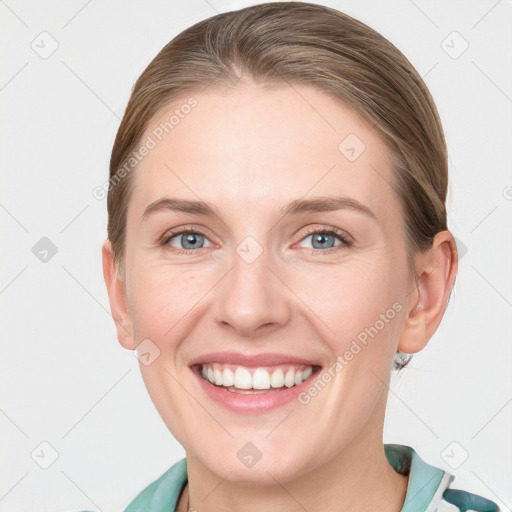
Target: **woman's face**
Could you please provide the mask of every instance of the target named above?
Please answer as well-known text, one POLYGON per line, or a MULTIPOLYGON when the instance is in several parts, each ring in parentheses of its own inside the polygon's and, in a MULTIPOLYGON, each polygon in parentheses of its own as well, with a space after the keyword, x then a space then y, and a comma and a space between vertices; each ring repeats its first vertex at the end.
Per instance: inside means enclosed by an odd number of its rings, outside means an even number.
POLYGON ((134 172, 134 186, 128 210, 126 245, 126 296, 134 331, 133 340, 122 343, 129 349, 140 343, 141 371, 148 390, 164 422, 187 451, 187 456, 219 476, 234 481, 282 482, 326 463, 348 448, 380 440, 390 369, 410 303, 413 284, 408 274, 402 210, 397 195, 391 186, 392 172, 387 148, 378 132, 350 109, 312 86, 284 85, 266 89, 246 81, 229 92, 204 92, 191 95, 198 103, 192 108, 182 108, 190 97, 174 102, 155 117, 143 138, 154 142, 134 172), (206 373, 231 386, 235 377, 237 388, 263 387, 255 392, 234 392, 202 379, 202 362, 206 373), (175 234, 184 228, 193 234, 175 234), (188 201, 181 210, 177 201, 188 201))

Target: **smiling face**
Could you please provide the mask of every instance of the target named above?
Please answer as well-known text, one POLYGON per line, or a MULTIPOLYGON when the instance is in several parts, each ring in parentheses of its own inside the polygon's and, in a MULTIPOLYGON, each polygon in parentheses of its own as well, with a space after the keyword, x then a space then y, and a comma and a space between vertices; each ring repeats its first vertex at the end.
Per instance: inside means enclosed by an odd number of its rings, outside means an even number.
MULTIPOLYGON (((347 449, 380 442, 389 375, 406 314, 411 308, 414 283, 408 272, 403 217, 398 196, 390 185, 393 176, 388 149, 376 130, 350 109, 314 87, 284 85, 266 89, 247 81, 227 93, 213 92, 195 94, 198 105, 150 151, 134 172, 134 186, 128 209, 126 241, 126 298, 134 334, 124 338, 123 345, 131 349, 143 340, 158 357, 140 368, 148 391, 166 425, 185 448, 190 461, 224 478, 230 472, 229 480, 272 482, 267 470, 281 482, 327 463, 347 449), (262 387, 275 370, 289 371, 302 370, 308 379, 299 386, 249 395, 232 393, 204 380, 197 362, 212 363, 204 369, 235 370, 241 365, 253 376, 257 366, 262 387), (246 454, 261 459, 253 468, 242 462, 246 454), (253 360, 249 356, 267 354, 269 359, 253 360), (249 359, 228 359, 226 352, 249 359)), ((154 119, 144 138, 165 121, 186 98, 163 109, 154 119)), ((273 382, 282 387, 278 371, 273 382)))

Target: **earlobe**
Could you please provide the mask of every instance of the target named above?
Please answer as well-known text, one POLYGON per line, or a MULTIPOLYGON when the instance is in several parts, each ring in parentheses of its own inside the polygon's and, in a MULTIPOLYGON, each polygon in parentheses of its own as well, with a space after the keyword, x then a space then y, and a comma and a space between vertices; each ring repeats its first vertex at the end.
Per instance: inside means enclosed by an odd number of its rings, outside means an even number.
POLYGON ((135 350, 135 341, 133 331, 133 326, 131 314, 128 307, 125 284, 120 278, 120 274, 115 261, 112 247, 110 241, 106 240, 102 247, 102 253, 103 275, 107 289, 112 316, 114 320, 118 339, 120 344, 126 349, 131 350, 135 350))
POLYGON ((410 294, 411 302, 397 348, 400 352, 409 353, 416 353, 424 348, 437 329, 444 314, 457 271, 457 251, 455 241, 450 232, 446 230, 437 234, 434 238, 431 249, 417 256, 416 260, 417 278, 413 290, 410 294))

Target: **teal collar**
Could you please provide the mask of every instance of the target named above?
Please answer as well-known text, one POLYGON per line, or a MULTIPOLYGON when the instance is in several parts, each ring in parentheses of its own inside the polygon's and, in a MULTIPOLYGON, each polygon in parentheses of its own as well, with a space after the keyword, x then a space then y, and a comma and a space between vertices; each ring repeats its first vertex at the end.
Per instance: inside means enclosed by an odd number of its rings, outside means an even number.
MULTIPOLYGON (((384 444, 385 453, 389 463, 397 472, 409 476, 406 498, 401 512, 421 512, 434 509, 435 504, 440 500, 444 491, 454 477, 450 474, 423 461, 413 448, 404 445, 392 444, 384 444)), ((124 511, 126 512, 174 512, 182 492, 187 482, 187 460, 183 458, 175 464, 159 478, 139 493, 124 511)))
POLYGON ((443 492, 454 478, 451 474, 441 469, 428 464, 416 453, 414 449, 408 446, 396 444, 384 444, 385 453, 389 463, 397 472, 409 476, 407 491, 404 504, 400 512, 414 512, 431 510, 435 510, 435 506, 442 498, 443 492))

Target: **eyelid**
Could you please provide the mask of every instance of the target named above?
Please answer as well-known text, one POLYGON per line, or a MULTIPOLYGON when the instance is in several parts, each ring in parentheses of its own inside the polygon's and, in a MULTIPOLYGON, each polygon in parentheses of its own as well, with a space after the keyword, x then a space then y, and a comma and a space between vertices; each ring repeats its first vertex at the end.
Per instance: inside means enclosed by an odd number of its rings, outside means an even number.
MULTIPOLYGON (((293 244, 293 247, 307 238, 312 235, 320 233, 327 233, 336 237, 341 241, 341 246, 347 247, 351 246, 354 242, 353 238, 349 234, 342 230, 329 225, 318 225, 315 227, 311 227, 306 230, 306 232, 301 234, 299 239, 293 244)), ((196 233, 201 235, 208 239, 213 245, 218 245, 210 239, 210 235, 200 227, 190 225, 174 228, 166 231, 158 241, 160 245, 167 245, 171 238, 188 233, 196 233)), ((313 250, 327 253, 329 249, 310 249, 313 250)), ((192 253, 204 248, 193 250, 183 250, 192 253)), ((340 246, 337 246, 330 249, 331 251, 340 246)), ((174 248, 175 250, 179 251, 181 249, 174 248)))
POLYGON ((302 241, 306 238, 314 234, 321 233, 328 233, 339 238, 346 246, 352 245, 354 243, 354 239, 345 231, 335 227, 328 225, 321 225, 309 228, 305 233, 301 234, 300 239, 295 243, 298 243, 302 241))
POLYGON ((199 227, 190 225, 191 226, 184 226, 173 228, 168 230, 162 235, 158 241, 158 243, 162 245, 166 245, 170 239, 176 236, 185 234, 190 232, 199 234, 207 238, 211 243, 215 244, 216 243, 209 239, 212 238, 206 231, 199 227))

